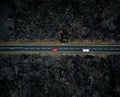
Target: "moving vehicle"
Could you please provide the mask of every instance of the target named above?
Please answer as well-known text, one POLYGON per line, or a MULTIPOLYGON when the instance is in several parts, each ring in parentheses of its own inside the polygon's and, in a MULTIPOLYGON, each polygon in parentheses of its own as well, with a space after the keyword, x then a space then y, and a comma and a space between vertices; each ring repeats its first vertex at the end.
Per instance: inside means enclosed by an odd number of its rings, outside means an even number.
POLYGON ((58 52, 58 48, 52 48, 52 52, 58 52))

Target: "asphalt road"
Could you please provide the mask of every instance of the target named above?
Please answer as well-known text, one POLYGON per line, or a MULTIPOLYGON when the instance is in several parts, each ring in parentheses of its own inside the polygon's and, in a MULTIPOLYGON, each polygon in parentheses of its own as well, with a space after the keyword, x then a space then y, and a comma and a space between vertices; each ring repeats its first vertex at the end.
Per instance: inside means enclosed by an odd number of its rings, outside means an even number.
POLYGON ((76 52, 81 53, 79 52, 88 53, 120 53, 120 45, 71 45, 69 44, 65 45, 67 44, 60 45, 50 44, 46 45, 48 44, 43 45, 37 44, 39 45, 35 44, 17 44, 7 45, 3 44, 5 45, 0 45, 0 52, 52 52, 53 47, 54 48, 57 48, 58 50, 58 52, 76 52))

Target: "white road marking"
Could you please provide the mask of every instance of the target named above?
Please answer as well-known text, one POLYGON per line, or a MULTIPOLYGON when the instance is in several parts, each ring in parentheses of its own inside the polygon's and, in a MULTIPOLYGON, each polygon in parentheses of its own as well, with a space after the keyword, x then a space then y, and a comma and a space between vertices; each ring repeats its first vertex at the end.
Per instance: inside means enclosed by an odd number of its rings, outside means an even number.
POLYGON ((114 48, 110 48, 110 50, 114 50, 114 48))
POLYGON ((16 49, 14 48, 9 48, 12 49, 16 49))
POLYGON ((120 50, 119 48, 114 49, 116 50, 120 50))
POLYGON ((50 49, 52 48, 48 48, 46 49, 50 49))
POLYGON ((94 50, 96 50, 96 48, 91 48, 94 50))
POLYGON ((79 48, 74 48, 77 49, 81 49, 79 48))
POLYGON ((62 49, 64 48, 60 48, 58 49, 62 49))
POLYGON ((102 48, 97 48, 100 50, 102 50, 102 48))
POLYGON ((104 50, 108 50, 108 48, 104 48, 104 50))
POLYGON ((63 49, 67 49, 69 48, 65 48, 63 49))
POLYGON ((28 49, 30 48, 26 48, 24 49, 28 49))
POLYGON ((43 49, 47 49, 45 48, 40 48, 43 49))
POLYGON ((39 49, 41 48, 37 48, 35 49, 39 49))
POLYGON ((73 49, 75 48, 71 48, 69 49, 73 49))

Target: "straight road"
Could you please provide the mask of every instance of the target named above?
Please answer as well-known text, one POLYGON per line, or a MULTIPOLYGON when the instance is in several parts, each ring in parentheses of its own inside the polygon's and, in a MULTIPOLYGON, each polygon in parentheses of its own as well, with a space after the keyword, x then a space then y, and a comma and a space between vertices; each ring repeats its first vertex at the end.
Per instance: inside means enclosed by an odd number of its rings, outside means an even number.
POLYGON ((54 48, 57 48, 58 50, 58 52, 77 52, 81 53, 79 52, 92 53, 120 53, 120 45, 80 45, 66 44, 68 45, 64 44, 63 45, 47 44, 44 45, 40 44, 42 45, 38 44, 10 44, 12 45, 8 44, 8 45, 6 44, 2 44, 4 45, 0 45, 0 52, 52 52, 53 47, 54 48))

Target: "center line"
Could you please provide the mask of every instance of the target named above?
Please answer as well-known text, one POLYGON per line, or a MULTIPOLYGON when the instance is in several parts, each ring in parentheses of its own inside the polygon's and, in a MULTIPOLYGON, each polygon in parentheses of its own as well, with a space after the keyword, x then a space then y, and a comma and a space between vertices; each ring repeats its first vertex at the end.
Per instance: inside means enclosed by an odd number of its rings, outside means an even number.
POLYGON ((14 48, 9 48, 12 49, 16 49, 14 48))
POLYGON ((58 49, 62 49, 64 48, 60 48, 58 49))
POLYGON ((97 48, 100 50, 102 50, 102 48, 97 48))
POLYGON ((94 50, 96 50, 96 48, 91 48, 94 50))
POLYGON ((110 48, 110 50, 114 50, 114 48, 110 48))
POLYGON ((39 49, 41 48, 37 48, 35 49, 39 49))
POLYGON ((116 50, 119 50, 119 48, 116 48, 116 50))
POLYGON ((47 48, 43 48, 41 49, 45 49, 47 48))
POLYGON ((104 50, 109 50, 106 48, 104 48, 104 50))
POLYGON ((24 49, 28 49, 30 48, 26 48, 24 49))

